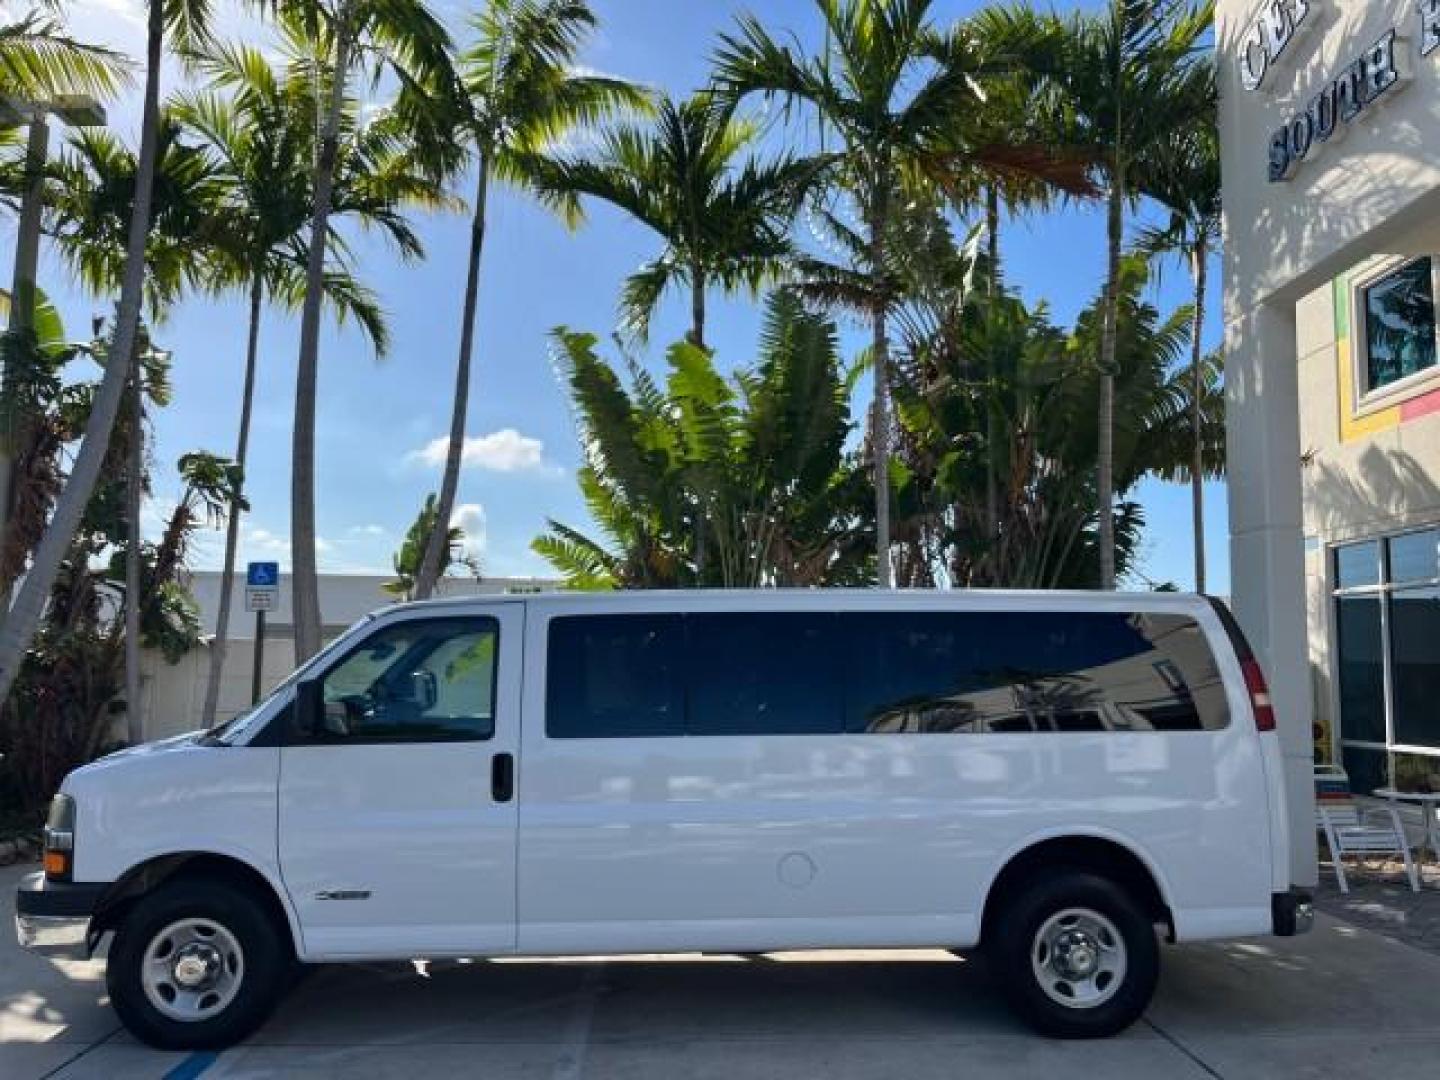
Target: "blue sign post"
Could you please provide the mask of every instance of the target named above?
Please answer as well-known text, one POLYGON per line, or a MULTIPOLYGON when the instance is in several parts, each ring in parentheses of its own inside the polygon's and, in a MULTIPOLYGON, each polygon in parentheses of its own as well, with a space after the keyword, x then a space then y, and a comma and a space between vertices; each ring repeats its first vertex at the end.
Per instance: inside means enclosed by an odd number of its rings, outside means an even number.
POLYGON ((279 594, 279 564, 275 562, 251 562, 247 564, 246 579, 246 609, 254 612, 256 618, 254 652, 252 675, 252 704, 259 701, 262 678, 266 612, 278 606, 279 594))

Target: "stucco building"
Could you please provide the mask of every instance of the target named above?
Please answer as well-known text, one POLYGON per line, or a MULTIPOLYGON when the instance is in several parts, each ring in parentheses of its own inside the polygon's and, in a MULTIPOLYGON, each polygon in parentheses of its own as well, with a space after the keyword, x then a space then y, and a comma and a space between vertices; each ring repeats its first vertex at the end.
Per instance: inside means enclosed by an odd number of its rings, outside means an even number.
POLYGON ((1267 662, 1285 749, 1298 882, 1313 880, 1311 770, 1316 753, 1340 760, 1362 790, 1395 776, 1414 783, 1440 771, 1440 371, 1436 313, 1440 290, 1440 0, 1218 0, 1217 26, 1225 212, 1225 341, 1227 369, 1233 597, 1236 614, 1267 662))

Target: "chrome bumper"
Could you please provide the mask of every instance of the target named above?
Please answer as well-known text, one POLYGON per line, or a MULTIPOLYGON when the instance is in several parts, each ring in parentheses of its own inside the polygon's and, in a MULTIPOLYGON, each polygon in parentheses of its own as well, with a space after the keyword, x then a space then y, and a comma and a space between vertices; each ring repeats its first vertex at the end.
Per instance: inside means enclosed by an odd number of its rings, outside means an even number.
POLYGON ((17 939, 22 947, 49 958, 82 960, 88 959, 90 952, 87 942, 90 920, 89 916, 49 916, 16 914, 15 919, 17 939))
POLYGON ((17 889, 15 923, 18 942, 23 947, 49 957, 67 959, 86 959, 90 954, 90 925, 92 916, 107 888, 105 883, 48 882, 41 872, 26 875, 17 889))

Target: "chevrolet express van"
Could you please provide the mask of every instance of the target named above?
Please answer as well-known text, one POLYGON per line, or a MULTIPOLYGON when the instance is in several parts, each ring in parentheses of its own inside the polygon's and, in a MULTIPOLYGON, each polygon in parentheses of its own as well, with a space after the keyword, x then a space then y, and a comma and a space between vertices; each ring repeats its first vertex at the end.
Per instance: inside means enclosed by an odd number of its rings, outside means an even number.
POLYGON ((1280 751, 1265 683, 1227 611, 1203 596, 856 590, 522 595, 391 606, 355 625, 247 713, 218 728, 121 751, 69 774, 49 813, 44 871, 23 882, 17 900, 19 937, 32 948, 90 954, 109 935, 107 986, 116 1012, 139 1039, 167 1048, 222 1047, 253 1031, 279 1001, 299 964, 386 959, 907 947, 980 948, 1010 1003, 1037 1030, 1055 1036, 1108 1036, 1140 1017, 1157 982, 1159 942, 1297 933, 1309 927, 1309 899, 1290 885, 1280 751))

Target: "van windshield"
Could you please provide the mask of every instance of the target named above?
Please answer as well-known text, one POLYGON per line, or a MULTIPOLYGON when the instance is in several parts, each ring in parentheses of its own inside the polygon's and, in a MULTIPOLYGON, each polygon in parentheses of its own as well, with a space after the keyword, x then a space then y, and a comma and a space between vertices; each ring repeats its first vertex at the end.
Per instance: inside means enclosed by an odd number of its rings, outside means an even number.
POLYGON ((293 671, 252 707, 207 730, 202 738, 208 744, 233 745, 247 734, 251 722, 265 711, 267 706, 292 686, 337 654, 350 646, 354 641, 375 618, 374 612, 363 616, 325 646, 309 660, 293 671))

